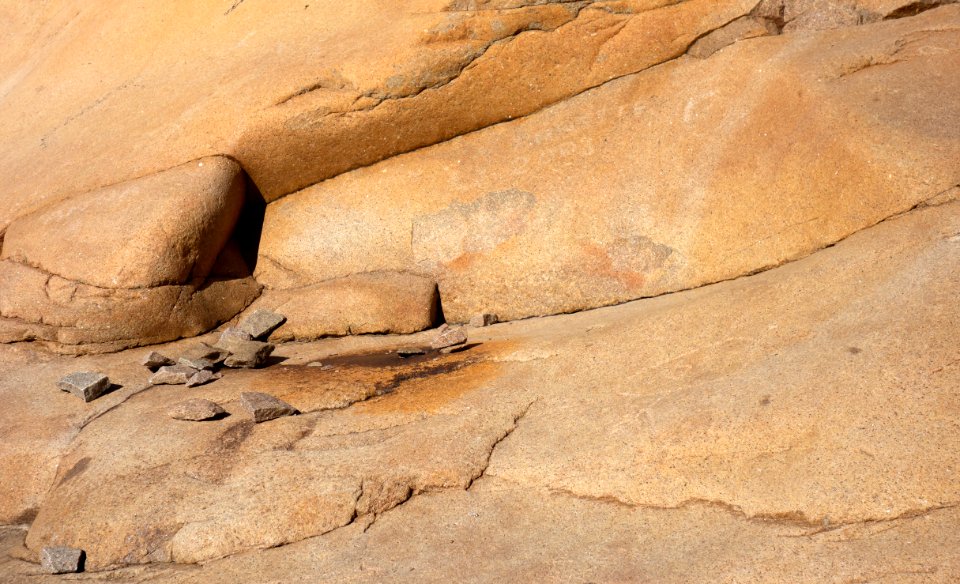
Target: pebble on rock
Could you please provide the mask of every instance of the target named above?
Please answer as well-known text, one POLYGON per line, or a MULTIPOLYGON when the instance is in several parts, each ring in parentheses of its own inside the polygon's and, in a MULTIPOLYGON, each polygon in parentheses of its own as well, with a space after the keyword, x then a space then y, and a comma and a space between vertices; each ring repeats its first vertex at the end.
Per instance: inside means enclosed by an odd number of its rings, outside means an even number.
POLYGON ((173 385, 182 384, 186 384, 190 378, 198 372, 196 368, 181 364, 162 367, 148 379, 148 383, 155 385, 169 384, 173 385))
POLYGON ((442 349, 453 346, 463 344, 467 342, 467 335, 463 327, 451 327, 445 324, 438 329, 438 333, 431 344, 431 348, 436 349, 442 349))
POLYGON ((262 366, 267 360, 275 348, 273 344, 254 340, 246 341, 239 340, 230 342, 229 355, 224 362, 224 365, 231 368, 254 368, 262 366))
POLYGON ((472 327, 483 327, 498 323, 498 318, 496 314, 482 313, 474 315, 470 320, 468 324, 472 327))
POLYGON ((199 370, 190 377, 186 382, 186 387, 193 387, 202 385, 214 380, 222 378, 222 373, 209 371, 210 370, 199 370))
POLYGON ((76 372, 68 375, 61 379, 56 385, 60 390, 69 392, 84 400, 85 402, 89 402, 103 395, 109 388, 111 384, 107 376, 99 373, 91 372, 76 372))
POLYGON ((268 310, 258 309, 249 315, 239 326, 239 330, 247 333, 254 339, 264 339, 286 321, 286 317, 268 310))
POLYGON ((160 367, 176 364, 174 360, 158 352, 152 351, 144 357, 141 363, 145 366, 154 371, 160 367))
POLYGON ((52 546, 42 548, 40 556, 42 570, 46 573, 51 574, 55 574, 76 573, 82 571, 85 555, 83 550, 64 546, 52 546))
POLYGON ((204 421, 216 418, 226 413, 224 409, 216 403, 209 400, 198 398, 194 398, 179 403, 175 405, 168 411, 168 415, 172 418, 180 420, 191 421, 204 421))
POLYGON ((255 423, 259 423, 290 415, 299 414, 298 410, 289 404, 273 396, 267 394, 256 392, 243 392, 240 396, 240 403, 251 415, 255 423))

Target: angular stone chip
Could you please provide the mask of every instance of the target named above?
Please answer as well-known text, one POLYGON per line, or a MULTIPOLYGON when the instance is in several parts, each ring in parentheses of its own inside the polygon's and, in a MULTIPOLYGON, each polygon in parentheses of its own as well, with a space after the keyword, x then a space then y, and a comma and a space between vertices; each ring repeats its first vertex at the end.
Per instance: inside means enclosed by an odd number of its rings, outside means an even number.
POLYGON ((496 314, 482 313, 473 316, 469 322, 469 326, 477 328, 487 326, 498 323, 498 318, 496 314))
POLYGON ((180 420, 191 421, 204 421, 214 419, 221 416, 226 413, 224 409, 216 403, 209 400, 198 398, 183 401, 175 405, 168 411, 168 415, 172 418, 180 420))
POLYGON ((267 360, 274 350, 275 346, 269 343, 253 340, 246 341, 242 340, 230 341, 229 348, 229 355, 224 362, 224 365, 231 368, 256 368, 265 364, 267 360))
POLYGON ((154 385, 169 384, 173 385, 178 384, 186 384, 199 370, 182 364, 160 367, 148 380, 149 383, 154 385))
POLYGON ((438 334, 431 343, 431 348, 436 349, 442 349, 453 346, 463 344, 467 342, 467 335, 463 327, 451 327, 445 324, 438 328, 438 334))
POLYGON ((200 344, 190 348, 180 356, 178 363, 184 365, 200 370, 206 369, 211 370, 218 364, 222 362, 227 356, 227 352, 223 350, 204 344, 200 344))
POLYGON ((217 343, 215 343, 213 347, 229 352, 229 348, 233 343, 241 341, 249 341, 254 339, 249 333, 234 327, 227 327, 221 334, 217 343))
POLYGON ((85 554, 83 550, 64 546, 53 546, 49 547, 43 547, 40 555, 41 567, 44 572, 48 574, 57 574, 76 573, 82 571, 85 554))
POLYGON ((151 351, 149 354, 145 355, 141 362, 141 364, 154 371, 160 367, 176 364, 174 360, 156 351, 151 351))
POLYGON ((243 392, 240 396, 240 403, 243 408, 249 411, 255 423, 259 423, 285 416, 299 414, 298 410, 289 404, 273 396, 267 394, 256 392, 243 392))
POLYGON ((261 340, 267 338, 269 335, 286 321, 286 317, 268 310, 258 309, 249 315, 239 326, 239 330, 251 335, 252 338, 261 340))
POLYGON ((85 402, 89 402, 101 396, 110 388, 111 384, 107 376, 99 373, 91 372, 76 372, 68 375, 58 381, 57 386, 60 390, 69 392, 84 400, 85 402))
POLYGON ((202 385, 220 378, 222 377, 222 373, 218 372, 214 372, 204 369, 203 370, 199 370, 190 377, 186 382, 186 387, 193 387, 202 385))

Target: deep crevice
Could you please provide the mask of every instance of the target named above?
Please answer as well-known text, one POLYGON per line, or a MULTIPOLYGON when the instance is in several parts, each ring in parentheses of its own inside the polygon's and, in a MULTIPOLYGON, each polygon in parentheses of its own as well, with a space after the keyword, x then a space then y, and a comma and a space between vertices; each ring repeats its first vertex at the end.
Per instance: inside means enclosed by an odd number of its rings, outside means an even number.
POLYGON ((920 0, 901 7, 887 14, 883 20, 891 20, 915 16, 923 12, 951 3, 952 2, 943 2, 939 0, 920 0))
POLYGON ((243 208, 236 223, 232 237, 238 246, 241 254, 251 274, 255 271, 259 254, 259 250, 266 208, 266 201, 256 183, 244 172, 245 187, 243 208))

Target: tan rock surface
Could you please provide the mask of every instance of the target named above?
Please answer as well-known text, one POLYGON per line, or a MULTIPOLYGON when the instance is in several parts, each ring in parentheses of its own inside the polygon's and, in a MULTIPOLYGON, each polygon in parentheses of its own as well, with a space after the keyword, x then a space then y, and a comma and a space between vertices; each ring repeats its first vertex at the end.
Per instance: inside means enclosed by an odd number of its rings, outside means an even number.
POLYGON ((263 294, 240 318, 258 309, 267 308, 281 313, 288 317, 288 322, 270 335, 271 341, 309 340, 331 335, 383 333, 413 333, 430 327, 436 322, 438 315, 436 284, 433 280, 412 274, 382 272, 378 273, 363 273, 322 282, 317 284, 289 289, 265 290, 263 294))
POLYGON ((76 196, 46 207, 16 220, 6 230, 1 257, 38 268, 66 279, 104 288, 142 288, 204 280, 231 234, 244 202, 244 187, 239 165, 222 157, 209 157, 144 178, 76 196))
POLYGON ((684 59, 605 85, 537 114, 337 177, 268 205, 256 275, 266 286, 288 288, 372 270, 414 271, 438 280, 444 315, 450 322, 465 322, 475 313, 486 309, 506 319, 578 310, 693 287, 754 272, 814 251, 960 183, 960 102, 941 97, 960 93, 960 64, 960 6, 933 9, 916 17, 822 33, 761 38, 738 43, 704 60, 684 59))
POLYGON ((238 159, 269 198, 279 196, 348 169, 536 109, 615 76, 632 72, 681 54, 696 37, 750 11, 756 0, 696 0, 680 3, 641 0, 605 2, 493 3, 483 10, 458 9, 450 0, 419 0, 403 3, 381 0, 353 1, 348 8, 334 0, 270 3, 221 0, 199 3, 186 0, 139 4, 136 11, 74 0, 27 11, 8 0, 0 8, 12 24, 2 33, 5 46, 25 47, 4 58, 0 141, 9 146, 0 157, 0 175, 11 178, 0 202, 0 231, 15 218, 50 201, 164 170, 203 156, 225 154, 238 159))
MULTIPOLYGON (((540 116, 378 166, 387 179, 340 177, 317 186, 323 204, 308 219, 297 209, 271 212, 258 273, 271 288, 292 288, 369 272, 409 272, 439 283, 448 319, 464 322, 488 297, 515 298, 504 319, 582 309, 679 289, 746 273, 801 255, 907 206, 904 192, 918 200, 939 185, 957 181, 943 161, 956 157, 956 101, 933 97, 956 92, 956 59, 955 6, 929 10, 917 16, 818 36, 805 33, 745 42, 758 33, 852 25, 840 13, 858 14, 855 25, 904 16, 943 2, 910 3, 899 0, 758 2, 742 0, 454 3, 436 0, 400 4, 380 1, 266 4, 227 0, 203 3, 176 1, 119 11, 84 2, 55 3, 32 11, 4 2, 0 8, 13 24, 2 39, 19 48, 1 61, 0 174, 8 179, 0 200, 0 231, 8 231, 2 253, 78 283, 125 287, 183 284, 208 270, 231 226, 238 197, 200 201, 183 193, 155 197, 146 192, 202 158, 221 155, 201 189, 237 189, 236 161, 268 200, 361 166, 563 103, 540 116), (608 193, 618 196, 605 226, 578 219, 606 207, 608 193), (60 216, 84 209, 94 218, 72 223, 50 242, 60 216), (680 56, 688 49, 702 58, 725 46, 731 49, 696 66, 680 56), (525 217, 533 229, 519 236, 504 214, 525 217), (570 97, 623 76, 631 79, 571 101, 570 97), (754 197, 771 192, 784 193, 783 210, 754 197), (676 225, 676 210, 694 208, 687 225, 676 225), (97 212, 123 204, 150 212, 97 212), (694 240, 717 252, 686 249, 694 240)), ((163 335, 118 323, 119 335, 74 335, 44 322, 24 320, 20 306, 0 322, 0 340, 41 339, 81 351, 110 349, 193 334, 194 324, 171 322, 163 335)), ((331 324, 323 320, 303 325, 308 338, 350 329, 408 331, 385 321, 331 324)), ((184 317, 207 328, 225 317, 219 312, 184 317)), ((138 301, 117 297, 119 315, 138 301)), ((172 301, 164 298, 153 311, 164 313, 172 301)), ((343 288, 345 299, 365 292, 343 288)), ((250 238, 258 226, 242 226, 250 238)))
POLYGON ((49 348, 61 352, 101 352, 167 341, 186 336, 198 335, 233 317, 257 297, 261 287, 251 278, 215 279, 198 286, 190 284, 128 289, 101 288, 67 280, 9 260, 0 262, 0 342, 39 341, 49 348))
MULTIPOLYGON (((233 373, 202 389, 163 388, 141 392, 87 424, 69 446, 26 538, 27 551, 14 547, 13 556, 30 557, 45 544, 84 546, 91 569, 129 563, 205 560, 321 535, 296 544, 207 563, 201 567, 162 566, 129 571, 130 581, 160 577, 166 581, 242 581, 253 572, 288 581, 307 581, 321 574, 366 581, 390 579, 496 579, 498 573, 562 581, 570 574, 606 581, 641 575, 660 581, 720 579, 813 581, 866 578, 907 571, 943 583, 960 576, 955 535, 960 488, 957 470, 958 363, 960 206, 950 202, 887 221, 807 258, 765 273, 695 290, 595 311, 475 329, 480 346, 454 355, 401 358, 382 351, 421 339, 347 339, 283 346, 277 350, 293 364, 233 373), (242 391, 268 391, 304 413, 257 426, 233 416, 170 433, 166 408, 190 395, 212 399, 234 414, 242 391), (362 346, 379 349, 364 356, 332 355, 362 346), (327 371, 299 364, 318 359, 334 367, 327 371)), ((17 364, 22 376, 53 375, 62 358, 17 364)), ((19 433, 53 425, 42 409, 32 410, 33 427, 6 432, 4 444, 17 442, 19 433)), ((144 375, 143 368, 119 353, 82 365, 110 371, 110 363, 124 362, 144 375)), ((18 404, 29 388, 2 380, 2 389, 18 404)), ((29 573, 31 565, 9 560, 2 568, 15 575, 29 573)), ((39 466, 35 457, 6 464, 5 471, 39 466)))

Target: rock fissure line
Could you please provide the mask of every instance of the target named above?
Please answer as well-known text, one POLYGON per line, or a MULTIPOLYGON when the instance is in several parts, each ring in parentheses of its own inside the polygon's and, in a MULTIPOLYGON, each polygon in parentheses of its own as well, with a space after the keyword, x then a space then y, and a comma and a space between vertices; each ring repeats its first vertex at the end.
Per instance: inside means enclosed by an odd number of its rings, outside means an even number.
POLYGON ((807 517, 805 513, 798 511, 788 512, 748 514, 741 506, 721 500, 694 497, 686 499, 675 505, 661 505, 646 503, 637 503, 624 500, 612 495, 588 495, 564 488, 547 486, 546 490, 550 493, 582 500, 612 504, 632 509, 665 511, 680 510, 695 506, 706 506, 722 510, 741 519, 752 522, 771 523, 799 527, 816 527, 816 530, 796 535, 786 535, 782 537, 809 537, 851 526, 881 524, 914 518, 944 510, 960 507, 960 502, 953 502, 916 509, 909 509, 891 517, 868 517, 861 519, 834 523, 824 526, 824 522, 807 517))
MULTIPOLYGON (((434 142, 396 151, 389 155, 371 162, 353 165, 338 173, 318 181, 306 184, 296 189, 272 198, 271 203, 282 199, 292 194, 336 178, 343 174, 370 167, 400 155, 412 153, 444 143, 466 135, 503 124, 523 119, 533 115, 590 91, 600 88, 615 81, 643 73, 648 70, 665 65, 685 56, 693 44, 701 38, 748 14, 747 12, 704 32, 691 40, 684 48, 658 62, 630 71, 608 77, 606 80, 591 84, 523 114, 515 115, 479 127, 466 130, 434 142)), ((407 96, 384 99, 376 104, 361 109, 329 113, 322 117, 332 117, 369 112, 389 101, 396 101, 413 99, 430 90, 438 90, 455 81, 466 71, 473 67, 492 46, 511 42, 522 34, 541 32, 547 34, 554 32, 576 21, 579 16, 579 11, 573 19, 553 29, 538 29, 522 30, 512 35, 493 42, 475 57, 463 65, 453 77, 439 84, 425 87, 407 96)), ((650 11, 643 12, 626 14, 627 20, 650 11)), ((674 6, 683 2, 678 2, 655 9, 660 10, 674 6)))
MULTIPOLYGON (((364 98, 370 98, 378 101, 374 104, 356 109, 331 112, 322 117, 333 117, 357 113, 369 112, 373 110, 387 102, 412 99, 429 90, 438 90, 455 81, 469 68, 479 60, 494 46, 511 42, 521 35, 530 32, 540 32, 547 33, 554 32, 576 20, 579 16, 579 11, 567 21, 553 28, 543 28, 541 24, 536 21, 531 21, 520 27, 517 31, 503 37, 494 40, 472 52, 455 69, 447 78, 419 88, 408 94, 395 96, 377 95, 375 90, 359 93, 354 103, 364 98)), ((324 81, 318 81, 311 85, 300 89, 276 102, 275 106, 282 105, 296 98, 325 88, 324 81)), ((525 10, 530 7, 520 7, 525 10)))
POLYGON ((478 473, 469 480, 464 490, 469 491, 477 481, 484 477, 493 457, 494 453, 499 445, 516 431, 520 423, 527 415, 531 407, 541 399, 538 397, 532 401, 518 414, 514 416, 512 424, 501 436, 497 438, 491 446, 484 462, 478 473))

